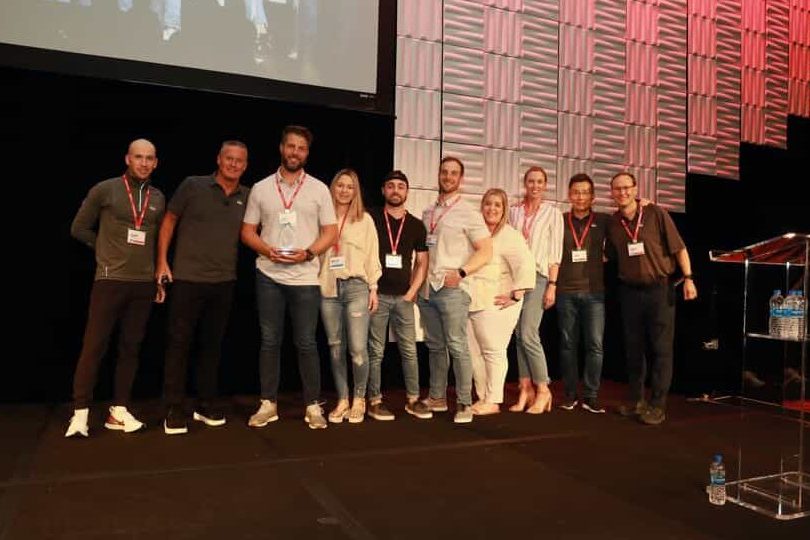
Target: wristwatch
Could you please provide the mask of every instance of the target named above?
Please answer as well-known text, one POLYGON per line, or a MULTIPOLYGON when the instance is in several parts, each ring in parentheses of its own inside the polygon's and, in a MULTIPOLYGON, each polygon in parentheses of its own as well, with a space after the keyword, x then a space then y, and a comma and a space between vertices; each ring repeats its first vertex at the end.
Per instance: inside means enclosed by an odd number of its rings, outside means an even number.
POLYGON ((457 269, 458 273, 462 279, 466 277, 467 276, 467 272, 462 268, 457 269))
POLYGON ((315 253, 308 248, 305 250, 306 256, 306 260, 309 261, 313 260, 315 257, 315 253))

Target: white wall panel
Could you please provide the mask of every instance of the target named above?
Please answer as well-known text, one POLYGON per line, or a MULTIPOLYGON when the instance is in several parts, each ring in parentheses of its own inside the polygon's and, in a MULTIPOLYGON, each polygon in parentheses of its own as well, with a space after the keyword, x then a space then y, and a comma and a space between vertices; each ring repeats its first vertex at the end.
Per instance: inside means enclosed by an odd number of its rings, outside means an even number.
POLYGON ((397 85, 434 90, 440 90, 441 86, 442 68, 441 43, 417 40, 401 36, 397 41, 397 52, 396 77, 397 85))
POLYGON ((521 111, 520 106, 515 104, 493 101, 484 101, 484 145, 488 147, 517 150, 519 146, 521 111))
POLYGON ((484 54, 484 92, 483 96, 487 99, 517 103, 521 102, 521 71, 522 65, 520 60, 516 58, 490 54, 484 54))
POLYGON ((520 13, 488 7, 484 9, 484 50, 492 53, 517 57, 521 56, 522 50, 522 19, 520 13))
POLYGON ((477 97, 445 93, 443 99, 442 131, 445 141, 449 141, 471 145, 483 146, 484 142, 484 100, 477 97))
POLYGON ((394 166, 406 173, 409 179, 409 184, 414 187, 426 187, 435 188, 437 180, 437 165, 440 160, 440 145, 438 140, 427 140, 396 137, 394 147, 394 166))
POLYGON ((397 87, 396 92, 396 112, 395 135, 415 138, 438 139, 440 135, 441 103, 439 92, 402 87, 397 87))
POLYGON ((445 45, 443 58, 444 66, 443 88, 444 92, 483 97, 484 93, 484 51, 458 47, 450 45, 445 45))
POLYGON ((397 31, 398 35, 419 39, 434 41, 442 41, 442 0, 397 0, 397 31))

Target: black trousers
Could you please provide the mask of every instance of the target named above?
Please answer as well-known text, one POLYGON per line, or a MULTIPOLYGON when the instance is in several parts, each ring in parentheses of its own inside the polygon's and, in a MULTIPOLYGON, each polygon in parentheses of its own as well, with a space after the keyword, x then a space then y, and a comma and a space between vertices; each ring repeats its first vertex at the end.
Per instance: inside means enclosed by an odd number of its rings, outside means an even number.
POLYGON ((139 353, 156 292, 155 282, 133 282, 106 280, 96 280, 91 290, 88 317, 81 351, 74 376, 73 393, 75 408, 87 408, 92 401, 99 365, 108 348, 110 339, 116 325, 120 323, 114 387, 114 401, 116 405, 126 406, 129 401, 133 383, 139 362, 139 353))
POLYGON ((644 399, 645 394, 644 389, 649 361, 651 395, 650 404, 656 407, 665 407, 673 372, 673 348, 675 317, 675 291, 673 285, 666 283, 647 286, 636 286, 621 284, 619 290, 627 368, 629 383, 629 398, 633 401, 644 399))
POLYGON ((226 329, 231 307, 235 282, 203 283, 184 281, 174 281, 169 292, 169 303, 168 342, 165 360, 164 387, 164 401, 167 406, 181 405, 185 395, 189 355, 195 334, 199 337, 199 353, 196 365, 196 381, 197 397, 204 402, 209 401, 216 397, 218 392, 218 372, 221 354, 221 344, 226 329))

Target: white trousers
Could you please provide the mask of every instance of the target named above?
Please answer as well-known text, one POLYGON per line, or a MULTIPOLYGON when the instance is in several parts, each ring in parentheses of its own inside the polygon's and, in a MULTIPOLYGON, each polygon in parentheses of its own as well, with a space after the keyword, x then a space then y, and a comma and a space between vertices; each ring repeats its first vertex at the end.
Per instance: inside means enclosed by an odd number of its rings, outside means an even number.
POLYGON ((503 309, 485 310, 469 313, 467 334, 472 364, 474 385, 479 399, 487 403, 499 404, 503 402, 503 390, 508 368, 507 348, 513 332, 519 319, 522 301, 503 309))

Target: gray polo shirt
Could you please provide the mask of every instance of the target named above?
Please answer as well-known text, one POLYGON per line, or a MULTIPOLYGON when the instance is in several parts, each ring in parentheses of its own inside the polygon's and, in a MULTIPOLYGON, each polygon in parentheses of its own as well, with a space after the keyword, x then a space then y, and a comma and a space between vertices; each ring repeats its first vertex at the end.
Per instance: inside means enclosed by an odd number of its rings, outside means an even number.
POLYGON ((247 203, 248 189, 240 185, 228 196, 212 175, 187 177, 181 184, 169 202, 168 211, 176 215, 178 219, 175 235, 176 241, 173 262, 173 275, 175 279, 194 282, 215 283, 236 280, 236 269, 240 230, 247 203))
POLYGON ((165 210, 165 200, 163 194, 147 182, 141 183, 129 180, 132 204, 122 176, 100 182, 90 189, 74 219, 71 228, 71 235, 95 251, 97 265, 95 275, 96 280, 104 279, 126 281, 153 281, 157 231, 165 210), (139 230, 146 234, 144 244, 140 245, 128 242, 128 229, 136 229, 133 211, 133 203, 138 213, 144 212, 143 221, 139 230))
MULTIPOLYGON (((326 185, 318 179, 306 174, 291 187, 281 180, 277 172, 254 184, 251 190, 244 219, 245 224, 261 225, 260 236, 263 242, 273 247, 281 247, 279 243, 282 227, 279 217, 285 209, 279 193, 279 188, 287 202, 293 201, 290 210, 295 212, 296 220, 293 230, 292 246, 299 249, 306 249, 319 237, 321 226, 332 225, 337 222, 330 192, 326 185), (300 189, 293 200, 294 193, 300 185, 300 189)), ((283 264, 275 263, 263 255, 258 255, 256 263, 257 269, 276 282, 286 285, 319 285, 318 277, 320 266, 319 258, 296 264, 283 264)))

